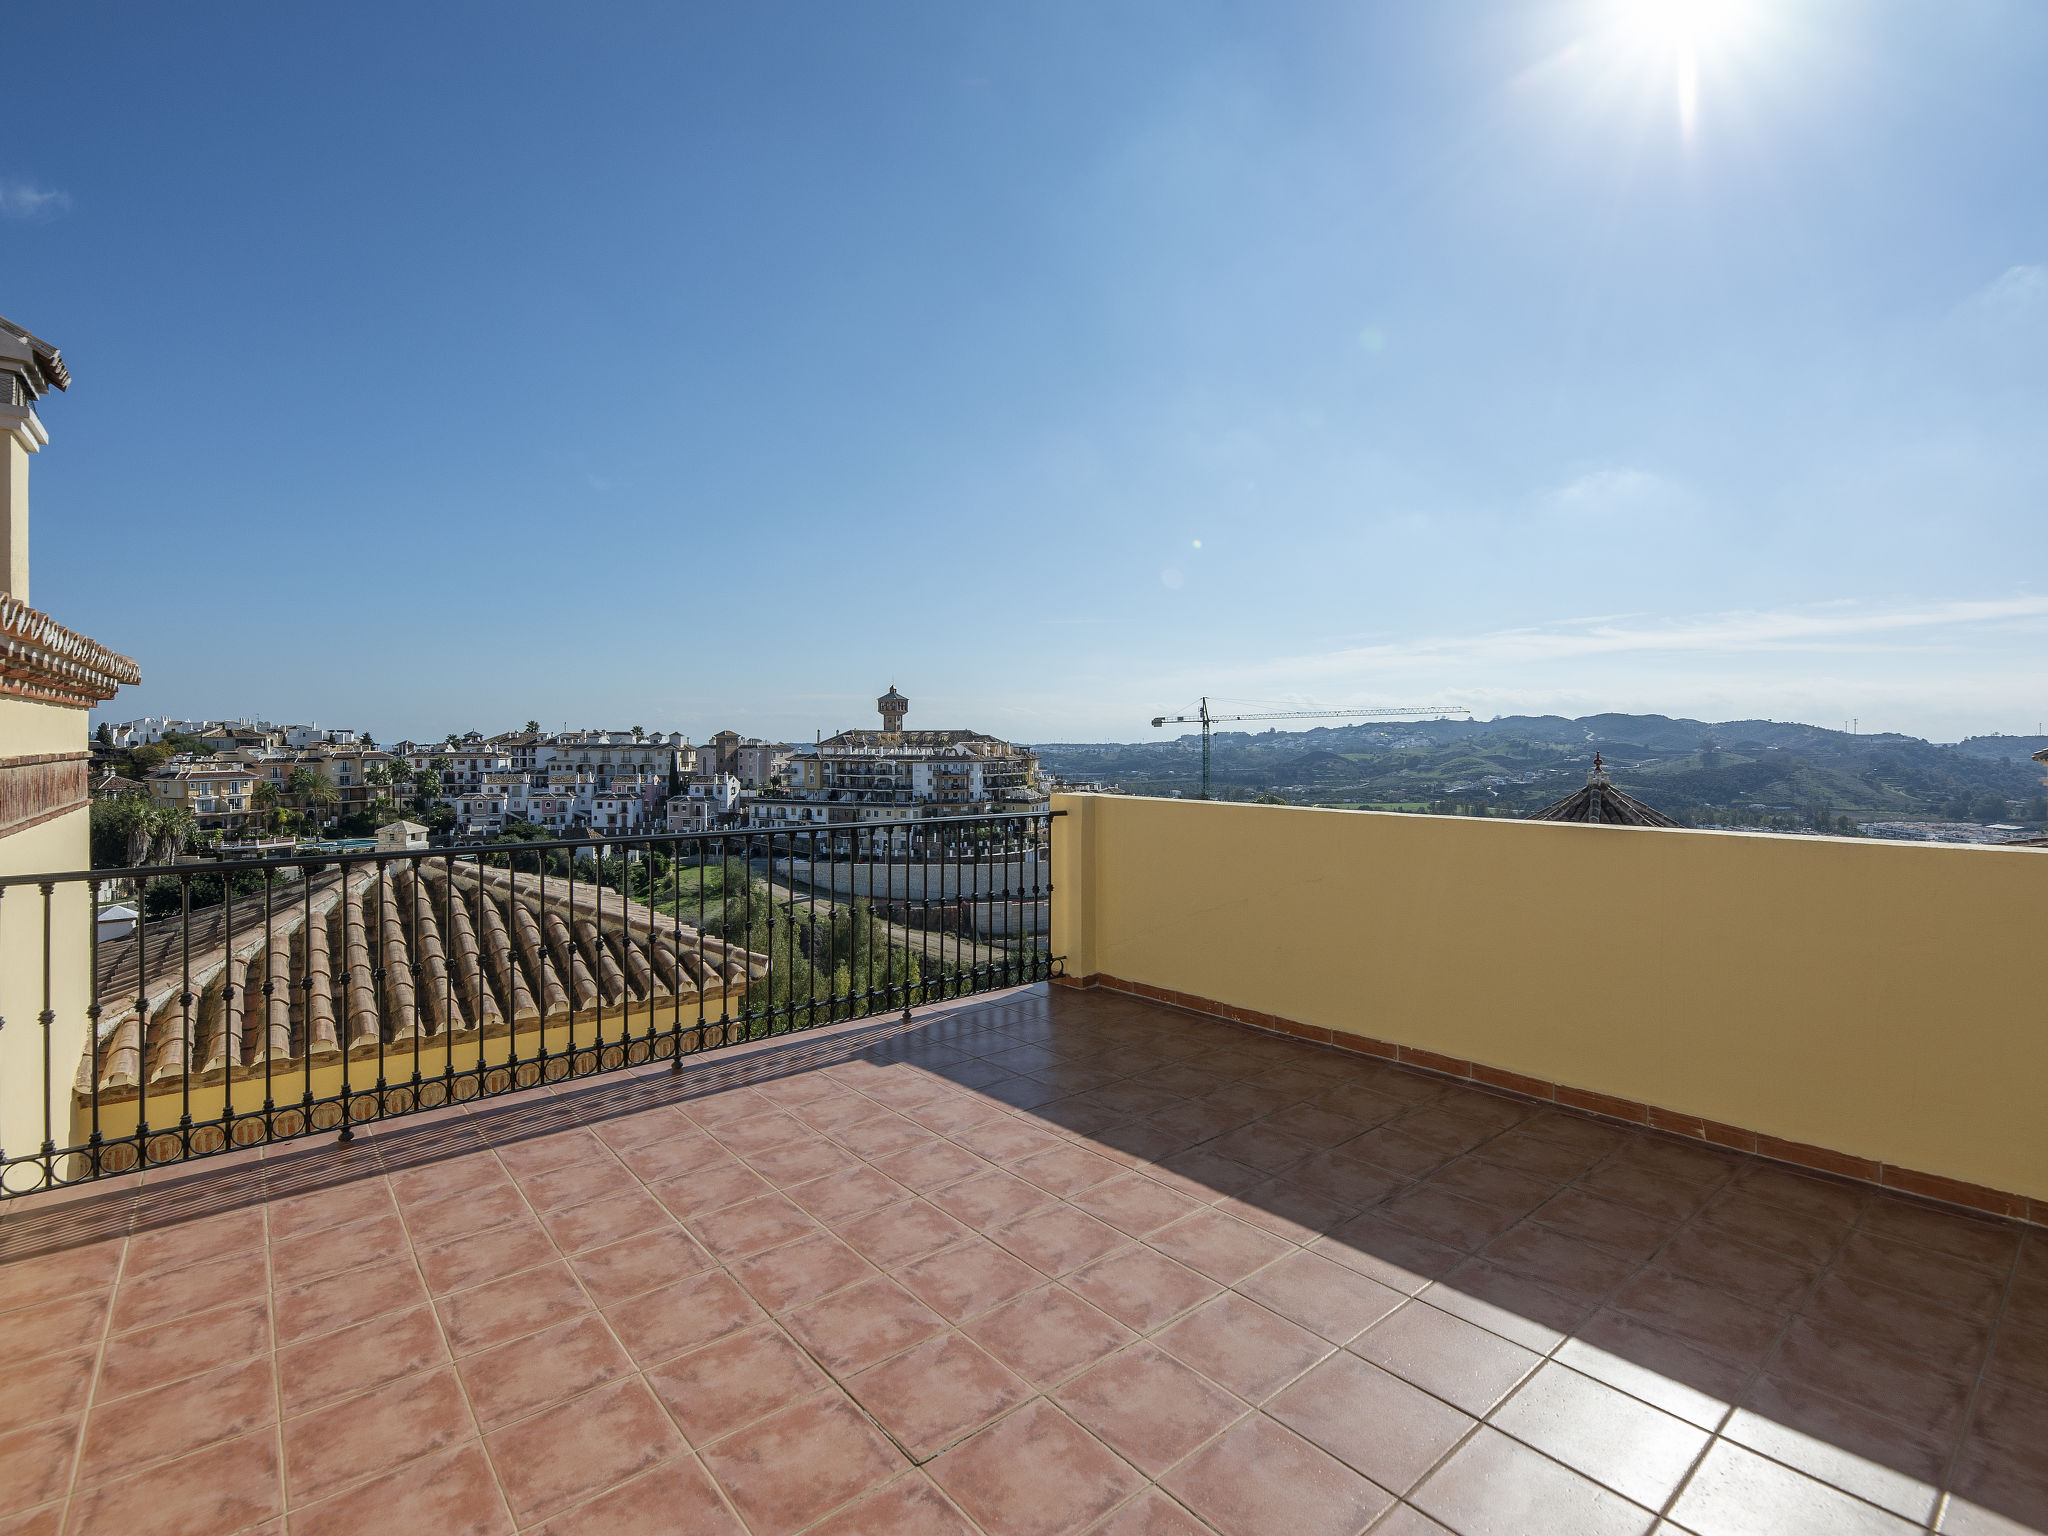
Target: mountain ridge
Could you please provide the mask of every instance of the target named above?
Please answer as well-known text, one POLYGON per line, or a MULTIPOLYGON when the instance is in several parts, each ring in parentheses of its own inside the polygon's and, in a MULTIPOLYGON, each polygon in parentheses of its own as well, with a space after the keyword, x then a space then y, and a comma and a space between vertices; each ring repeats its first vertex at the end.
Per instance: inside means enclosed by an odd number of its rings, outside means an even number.
MULTIPOLYGON (((1524 815, 1578 787, 1595 752, 1602 754, 1619 786, 1689 825, 1753 825, 1846 831, 1873 820, 1921 817, 2023 825, 2048 824, 2041 769, 2030 753, 2048 747, 2048 736, 1983 736, 1945 745, 1898 733, 1851 733, 1803 723, 1751 719, 1711 722, 1679 717, 1608 712, 1577 718, 1547 715, 1323 726, 1301 731, 1212 732, 1212 785, 1217 798, 1431 810, 1465 814, 1524 815)), ((1107 782, 1134 794, 1199 794, 1200 736, 1190 733, 1143 743, 1035 743, 1043 762, 1063 779, 1107 782)))

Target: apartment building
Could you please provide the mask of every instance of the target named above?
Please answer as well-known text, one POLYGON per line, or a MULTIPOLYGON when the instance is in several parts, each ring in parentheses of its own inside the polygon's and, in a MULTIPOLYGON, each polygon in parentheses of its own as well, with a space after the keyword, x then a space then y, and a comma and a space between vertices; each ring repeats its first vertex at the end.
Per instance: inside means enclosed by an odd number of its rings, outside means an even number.
POLYGON ((749 823, 770 828, 921 820, 943 816, 1043 810, 1048 800, 1038 781, 1037 755, 1014 743, 972 730, 905 731, 901 725, 910 701, 893 687, 876 701, 883 724, 882 730, 848 730, 793 752, 783 771, 783 787, 753 796, 749 806, 749 823))
POLYGON ((517 765, 512 755, 495 746, 479 740, 424 744, 407 741, 395 744, 391 750, 394 756, 403 762, 409 774, 416 777, 422 772, 433 771, 438 775, 443 797, 449 798, 479 790, 487 775, 517 771, 517 765))
POLYGON ((252 797, 258 778, 255 771, 240 764, 222 764, 207 759, 169 763, 145 780, 149 796, 160 805, 179 807, 189 812, 201 830, 229 829, 240 825, 252 810, 252 797))
POLYGON ((454 811, 460 836, 494 835, 510 822, 526 822, 559 832, 580 826, 619 831, 656 825, 678 762, 692 751, 684 735, 594 730, 562 733, 508 732, 486 738, 477 732, 435 743, 402 742, 393 749, 413 775, 434 772, 440 784, 439 802, 454 811))
POLYGON ((670 796, 664 806, 666 828, 673 832, 699 832, 731 824, 738 818, 743 802, 743 791, 740 779, 728 773, 694 777, 680 793, 670 796))
POLYGON ((692 756, 692 776, 708 779, 720 774, 733 776, 747 789, 765 789, 786 772, 795 748, 786 743, 771 743, 758 738, 744 738, 729 729, 714 734, 707 743, 696 748, 692 756))

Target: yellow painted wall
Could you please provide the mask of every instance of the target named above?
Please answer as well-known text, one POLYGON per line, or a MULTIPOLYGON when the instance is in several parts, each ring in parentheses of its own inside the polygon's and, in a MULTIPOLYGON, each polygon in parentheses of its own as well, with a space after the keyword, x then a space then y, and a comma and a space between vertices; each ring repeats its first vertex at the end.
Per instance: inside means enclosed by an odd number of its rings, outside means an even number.
MULTIPOLYGON (((25 603, 30 603, 28 493, 30 454, 11 432, 0 432, 0 590, 25 603)), ((16 753, 31 749, 14 748, 16 753)))
MULTIPOLYGON (((9 1157, 39 1151, 44 1135, 44 1109, 48 1104, 52 1137, 60 1147, 68 1135, 72 1079, 87 1040, 90 969, 91 901, 86 883, 57 884, 50 902, 50 1093, 44 1098, 43 1049, 44 908, 42 892, 34 885, 8 887, 0 900, 0 1097, 0 1147, 9 1157)), ((81 809, 0 839, 0 875, 81 870, 89 866, 89 810, 81 809)), ((21 1173, 9 1176, 9 1188, 20 1188, 21 1173)))
MULTIPOLYGON (((721 1013, 738 1014, 744 989, 735 988, 728 1003, 717 992, 702 1000, 657 1000, 651 1013, 645 1003, 577 1011, 572 1026, 567 1015, 556 1015, 543 1032, 530 1015, 515 1034, 465 1032, 450 1042, 444 1038, 390 1044, 382 1061, 385 1083, 393 1089, 411 1084, 415 1072, 432 1085, 451 1063, 458 1074, 507 1063, 515 1044, 522 1061, 531 1061, 544 1048, 553 1055, 645 1038, 651 1026, 658 1035, 680 1022, 685 1054, 722 1043, 721 1013)), ((152 1133, 175 1129, 188 1107, 195 1124, 218 1119, 230 1104, 239 1117, 262 1110, 267 1091, 277 1110, 296 1109, 309 1091, 315 1099, 338 1095, 344 1088, 343 1064, 338 1058, 309 1067, 304 1063, 276 1065, 267 1084, 261 1069, 237 1073, 231 1085, 194 1076, 188 1088, 176 1077, 153 1087, 146 1105, 152 1133)), ((98 1106, 97 1126, 104 1139, 129 1136, 136 1132, 141 1101, 133 1094, 108 1098, 98 1106)), ((96 1122, 90 1098, 66 1094, 68 1121, 59 1121, 59 1145, 86 1145, 96 1122)), ((380 1064, 375 1053, 349 1059, 346 1074, 349 1093, 359 1094, 376 1087, 380 1064)), ((668 1053, 667 1044, 657 1040, 657 1058, 668 1053)), ((423 1102, 429 1107, 441 1100, 431 1092, 423 1102)))
POLYGON ((87 751, 90 746, 87 711, 13 697, 0 698, 0 758, 7 758, 87 751))
POLYGON ((1104 796, 1056 796, 1053 943, 1070 976, 1104 973, 1336 1030, 1358 1033, 2041 1200, 2048 1188, 2048 852, 1333 811, 1104 796))

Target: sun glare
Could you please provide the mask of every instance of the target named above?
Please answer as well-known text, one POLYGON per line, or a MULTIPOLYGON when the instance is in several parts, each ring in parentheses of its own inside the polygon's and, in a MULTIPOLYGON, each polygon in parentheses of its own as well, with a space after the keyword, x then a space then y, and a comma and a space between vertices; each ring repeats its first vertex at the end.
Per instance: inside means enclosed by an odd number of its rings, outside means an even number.
POLYGON ((1742 0, 1623 0, 1623 24, 1637 40, 1678 53, 1699 53, 1736 40, 1750 19, 1750 6, 1742 0))
POLYGON ((1696 133, 1702 65, 1741 41, 1754 22, 1753 0, 1617 0, 1619 30, 1633 52, 1652 68, 1672 70, 1680 132, 1689 142, 1696 133))

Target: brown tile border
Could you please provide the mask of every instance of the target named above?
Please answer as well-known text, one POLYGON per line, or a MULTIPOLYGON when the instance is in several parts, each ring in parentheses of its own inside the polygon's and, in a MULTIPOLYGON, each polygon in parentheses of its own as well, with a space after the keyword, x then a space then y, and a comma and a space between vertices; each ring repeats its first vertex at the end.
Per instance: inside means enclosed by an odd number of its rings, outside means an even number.
POLYGON ((1054 984, 1077 989, 1101 988, 1118 991, 1260 1031, 1283 1034, 1387 1060, 1415 1070, 1475 1083, 1488 1089, 1735 1150, 1927 1200, 2048 1228, 2048 1202, 1719 1123, 1656 1106, 1561 1084, 1414 1047, 1302 1023, 1204 998, 1098 973, 1086 977, 1057 977, 1054 984))

